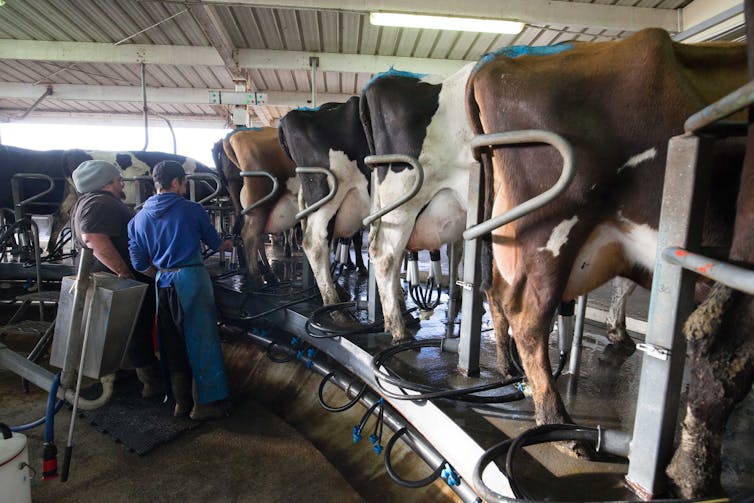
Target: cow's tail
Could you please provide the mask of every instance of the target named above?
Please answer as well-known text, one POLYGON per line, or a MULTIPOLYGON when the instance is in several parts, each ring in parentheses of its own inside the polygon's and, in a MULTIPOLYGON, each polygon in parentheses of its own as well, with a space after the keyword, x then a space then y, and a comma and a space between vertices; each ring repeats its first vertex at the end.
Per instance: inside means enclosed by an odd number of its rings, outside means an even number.
POLYGON ((375 155, 375 149, 372 125, 371 124, 371 117, 368 102, 368 96, 367 98, 368 89, 365 89, 362 93, 359 103, 359 115, 371 155, 375 155))
POLYGON ((285 127, 285 116, 280 119, 277 130, 278 132, 278 137, 279 143, 282 149, 286 155, 289 159, 293 160, 292 156, 291 156, 289 148, 286 141, 284 129, 285 127))
MULTIPOLYGON (((493 175, 491 157, 491 151, 485 151, 479 150, 472 153, 482 167, 482 176, 480 180, 479 189, 484 198, 484 209, 483 216, 484 220, 491 218, 494 198, 491 188, 493 184, 493 175)), ((479 110, 474 91, 474 77, 478 69, 478 64, 467 81, 466 88, 466 108, 468 120, 475 135, 484 133, 480 118, 479 110)), ((481 238, 481 279, 480 290, 485 291, 492 286, 492 266, 493 262, 492 247, 492 237, 490 232, 481 238)), ((474 211, 470 207, 468 211, 474 211)))
POLYGON ((226 155, 232 164, 236 166, 240 171, 241 169, 240 164, 228 137, 223 140, 223 148, 226 155))

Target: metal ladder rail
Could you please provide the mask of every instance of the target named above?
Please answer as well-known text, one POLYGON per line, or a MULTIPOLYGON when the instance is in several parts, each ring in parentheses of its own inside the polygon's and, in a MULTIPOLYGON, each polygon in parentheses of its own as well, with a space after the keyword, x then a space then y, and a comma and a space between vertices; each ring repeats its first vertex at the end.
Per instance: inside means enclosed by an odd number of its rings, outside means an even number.
POLYGON ((462 297, 461 320, 458 369, 463 373, 470 376, 478 375, 480 371, 479 363, 481 336, 482 299, 477 287, 480 277, 481 248, 478 242, 479 238, 497 228, 513 221, 540 208, 560 196, 568 187, 575 177, 572 148, 564 138, 552 132, 540 130, 523 130, 510 132, 479 135, 472 140, 471 146, 475 151, 495 146, 513 145, 529 143, 544 143, 555 147, 563 158, 563 167, 560 177, 550 189, 502 214, 481 223, 483 202, 480 198, 481 169, 470 171, 467 222, 467 228, 463 235, 465 240, 464 251, 464 279, 458 283, 463 287, 462 297))
MULTIPOLYGON (((745 128, 733 128, 719 121, 754 103, 754 80, 688 118, 684 126, 685 134, 671 138, 669 142, 658 236, 657 253, 650 302, 646 339, 642 347, 644 351, 627 482, 641 497, 650 497, 663 491, 665 478, 664 471, 672 453, 684 366, 686 341, 682 332, 683 324, 693 310, 693 297, 696 278, 689 271, 701 260, 710 278, 751 294, 754 287, 754 272, 692 253, 701 247, 701 225, 692 225, 703 220, 711 171, 712 137, 705 133, 746 133, 745 128)), ((694 272, 701 273, 697 267, 694 272)))

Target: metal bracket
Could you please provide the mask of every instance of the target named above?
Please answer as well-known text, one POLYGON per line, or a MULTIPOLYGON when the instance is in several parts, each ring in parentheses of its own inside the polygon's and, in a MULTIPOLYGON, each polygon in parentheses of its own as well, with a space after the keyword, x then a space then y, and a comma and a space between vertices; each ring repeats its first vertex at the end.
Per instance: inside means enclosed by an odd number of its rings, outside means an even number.
POLYGON ((466 282, 462 280, 458 280, 455 284, 459 286, 465 290, 472 291, 474 287, 473 283, 466 282))
MULTIPOLYGON (((364 161, 372 171, 381 164, 404 163, 409 164, 416 171, 416 176, 414 184, 411 188, 404 196, 366 217, 363 221, 363 225, 367 227, 375 221, 404 204, 414 197, 421 189, 424 179, 424 173, 423 168, 417 159, 404 155, 395 154, 393 155, 377 155, 367 156, 364 161)), ((376 185, 372 185, 372 190, 377 191, 376 185)))
POLYGON ((662 347, 646 343, 636 343, 636 349, 645 353, 650 356, 663 361, 667 361, 671 353, 670 350, 662 347))
POLYGON ((328 169, 320 167, 297 167, 295 170, 297 174, 321 174, 326 176, 330 183, 330 191, 321 199, 310 206, 305 208, 294 216, 297 222, 306 217, 326 204, 334 197, 338 189, 338 181, 334 174, 328 169))
POLYGON ((268 177, 272 182, 273 186, 270 192, 258 201, 247 207, 242 210, 242 215, 246 215, 255 209, 261 206, 274 197, 279 189, 279 183, 276 177, 270 173, 265 171, 243 171, 239 173, 243 177, 268 177))
POLYGON ((217 197, 222 189, 222 183, 219 176, 211 173, 194 173, 186 175, 186 179, 192 182, 191 192, 192 200, 195 200, 195 189, 196 191, 195 182, 200 181, 209 187, 213 192, 208 196, 196 202, 202 205, 217 197), (215 187, 213 188, 208 182, 215 182, 215 187))

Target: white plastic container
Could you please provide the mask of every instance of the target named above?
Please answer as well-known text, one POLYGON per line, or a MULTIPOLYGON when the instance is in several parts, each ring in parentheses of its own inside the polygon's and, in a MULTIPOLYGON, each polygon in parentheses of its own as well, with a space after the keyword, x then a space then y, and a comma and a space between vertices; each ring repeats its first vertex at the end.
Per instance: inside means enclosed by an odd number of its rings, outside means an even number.
POLYGON ((31 503, 31 478, 29 474, 27 438, 24 434, 14 432, 10 438, 6 439, 0 433, 0 501, 12 503, 31 503))

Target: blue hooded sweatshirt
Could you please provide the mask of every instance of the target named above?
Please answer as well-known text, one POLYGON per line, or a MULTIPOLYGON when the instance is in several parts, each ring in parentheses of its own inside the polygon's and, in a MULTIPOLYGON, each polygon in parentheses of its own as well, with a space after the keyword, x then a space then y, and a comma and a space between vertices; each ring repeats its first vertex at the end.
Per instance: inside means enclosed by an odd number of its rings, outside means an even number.
MULTIPOLYGON (((129 251, 132 264, 137 271, 144 272, 152 263, 159 269, 170 269, 203 263, 200 247, 200 240, 212 249, 217 249, 222 241, 212 224, 207 213, 200 204, 187 200, 177 193, 169 192, 152 196, 145 203, 141 211, 128 224, 129 251)), ((164 287, 170 284, 170 274, 163 274, 157 286, 164 287)))

